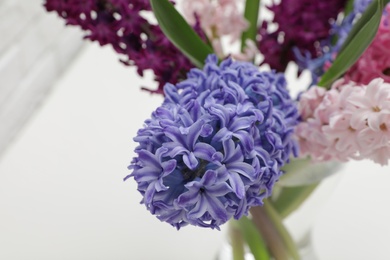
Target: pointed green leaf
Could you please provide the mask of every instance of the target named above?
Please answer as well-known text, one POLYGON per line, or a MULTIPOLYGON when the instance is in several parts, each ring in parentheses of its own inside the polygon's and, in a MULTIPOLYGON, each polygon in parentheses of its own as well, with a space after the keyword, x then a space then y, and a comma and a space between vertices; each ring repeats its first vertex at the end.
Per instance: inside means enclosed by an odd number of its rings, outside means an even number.
POLYGON ((337 172, 340 168, 342 164, 338 162, 332 162, 334 161, 326 162, 314 162, 309 158, 293 158, 289 163, 284 165, 282 169, 285 173, 285 174, 281 176, 277 184, 284 187, 290 187, 308 185, 319 182, 333 174, 337 172))
POLYGON ((374 38, 378 29, 380 23, 383 10, 385 3, 388 3, 390 0, 374 0, 369 6, 360 19, 356 22, 341 49, 337 57, 331 67, 323 75, 318 85, 329 88, 331 84, 346 72, 358 59, 370 44, 374 38))
MULTIPOLYGON (((356 23, 352 28, 341 48, 340 51, 341 52, 353 41, 354 37, 358 34, 362 27, 370 21, 377 12, 376 20, 377 19, 379 18, 378 26, 382 15, 384 7, 386 6, 386 4, 390 2, 390 0, 374 0, 367 8, 365 11, 356 23), (379 14, 378 12, 377 14, 378 8, 380 8, 379 14)), ((350 0, 352 7, 350 8, 353 8, 353 0, 350 0)), ((377 29, 376 31, 375 29, 375 35, 376 33, 377 29)))
POLYGON ((271 200, 271 203, 282 218, 286 218, 289 214, 293 212, 301 206, 317 187, 319 183, 314 183, 314 184, 302 186, 287 187, 283 187, 279 195, 275 200, 271 200))
POLYGON ((257 25, 259 13, 260 5, 260 0, 246 0, 246 2, 244 14, 244 18, 249 22, 249 26, 247 30, 242 34, 241 41, 241 50, 243 50, 244 49, 246 40, 249 39, 255 42, 256 42, 257 29, 257 25))
POLYGON ((178 12, 175 8, 172 3, 167 0, 150 0, 151 5, 160 27, 164 33, 176 47, 186 55, 190 59, 192 63, 198 67, 203 67, 205 59, 210 54, 214 51, 205 43, 201 39, 178 12))

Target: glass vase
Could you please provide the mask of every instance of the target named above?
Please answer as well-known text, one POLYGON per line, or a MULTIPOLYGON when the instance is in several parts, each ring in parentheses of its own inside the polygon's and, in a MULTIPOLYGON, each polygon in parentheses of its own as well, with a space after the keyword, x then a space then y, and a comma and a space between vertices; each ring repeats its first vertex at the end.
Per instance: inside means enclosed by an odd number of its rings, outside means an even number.
POLYGON ((317 260, 318 258, 312 243, 311 231, 317 215, 323 205, 337 184, 341 175, 336 173, 340 173, 341 164, 337 163, 326 163, 314 164, 309 161, 296 160, 291 163, 286 171, 286 176, 290 174, 289 178, 283 179, 275 187, 272 196, 264 201, 264 206, 255 207, 251 209, 249 216, 244 219, 230 221, 228 228, 226 242, 219 252, 216 258, 218 260, 249 260, 258 259, 265 260, 270 259, 282 260, 289 259, 312 260, 317 260), (267 252, 262 255, 261 249, 267 252))

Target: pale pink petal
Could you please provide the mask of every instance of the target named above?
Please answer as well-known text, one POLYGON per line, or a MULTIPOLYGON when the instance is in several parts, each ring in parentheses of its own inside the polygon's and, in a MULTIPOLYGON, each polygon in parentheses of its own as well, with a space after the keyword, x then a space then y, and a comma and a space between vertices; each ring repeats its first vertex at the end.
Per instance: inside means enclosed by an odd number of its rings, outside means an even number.
POLYGON ((256 55, 259 51, 255 43, 251 40, 247 39, 245 43, 246 43, 244 50, 242 53, 238 53, 232 54, 232 57, 237 60, 244 61, 250 61, 254 59, 256 55))
POLYGON ((372 151, 367 157, 368 158, 379 164, 383 166, 388 165, 388 162, 390 158, 390 146, 385 146, 380 148, 379 148, 372 151))
POLYGON ((305 92, 300 96, 299 105, 299 111, 303 119, 306 119, 313 116, 315 110, 321 103, 326 93, 326 89, 320 87, 314 86, 305 92))

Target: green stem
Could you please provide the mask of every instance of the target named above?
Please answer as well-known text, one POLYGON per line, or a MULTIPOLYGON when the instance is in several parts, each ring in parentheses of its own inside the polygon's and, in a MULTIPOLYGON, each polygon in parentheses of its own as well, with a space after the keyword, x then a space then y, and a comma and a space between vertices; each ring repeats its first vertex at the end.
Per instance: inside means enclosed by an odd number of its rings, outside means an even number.
POLYGON ((264 206, 253 207, 249 210, 252 216, 252 221, 263 237, 266 242, 268 248, 270 253, 275 259, 280 260, 288 260, 292 259, 297 260, 299 259, 299 255, 291 238, 287 231, 284 227, 281 219, 273 208, 272 205, 265 201, 264 206))
POLYGON ((242 236, 247 244, 255 260, 261 260, 270 259, 270 256, 267 249, 266 244, 261 232, 258 232, 258 230, 252 221, 247 218, 248 217, 243 216, 242 218, 237 221, 235 220, 231 220, 233 227, 236 227, 241 232, 242 236))
POLYGON ((241 51, 243 51, 246 45, 245 43, 248 38, 254 42, 256 42, 257 29, 257 25, 259 13, 260 5, 260 0, 246 0, 246 2, 244 14, 245 19, 249 22, 249 26, 247 30, 242 34, 241 41, 241 51))
POLYGON ((296 247, 295 243, 287 230, 284 225, 281 218, 277 212, 273 207, 272 204, 265 200, 263 208, 273 223, 274 226, 278 233, 279 233, 284 244, 287 248, 290 255, 294 260, 299 260, 300 258, 298 251, 296 247))
POLYGON ((237 226, 231 221, 229 223, 229 236, 231 240, 231 243, 233 255, 233 260, 245 260, 244 241, 242 235, 242 234, 237 226))

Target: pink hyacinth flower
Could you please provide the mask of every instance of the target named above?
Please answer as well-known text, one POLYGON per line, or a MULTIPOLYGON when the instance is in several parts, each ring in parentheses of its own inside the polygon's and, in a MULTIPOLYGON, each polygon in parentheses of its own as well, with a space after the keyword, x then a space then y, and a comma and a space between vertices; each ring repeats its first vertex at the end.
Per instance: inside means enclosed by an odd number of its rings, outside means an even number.
POLYGON ((342 161, 346 161, 350 159, 370 159, 382 165, 387 165, 390 155, 390 84, 385 82, 381 77, 373 80, 367 85, 358 84, 351 81, 346 84, 344 80, 340 80, 333 84, 332 89, 325 92, 318 87, 313 87, 308 91, 302 94, 299 107, 303 121, 296 128, 295 133, 300 145, 301 151, 301 156, 309 156, 313 159, 319 161, 337 160, 342 161))
POLYGON ((305 94, 300 97, 300 102, 299 111, 301 116, 303 120, 313 117, 315 109, 320 105, 326 93, 326 89, 322 88, 313 87, 311 88, 305 92, 305 94))
POLYGON ((253 60, 258 53, 259 52, 257 47, 254 41, 247 39, 245 43, 245 45, 244 49, 242 53, 233 53, 232 56, 235 60, 244 61, 249 61, 253 60))
MULTIPOLYGON (((196 18, 199 20, 201 28, 206 34, 212 43, 214 50, 220 57, 224 56, 222 48, 221 38, 225 36, 229 37, 231 44, 241 38, 241 34, 248 28, 249 24, 245 19, 240 11, 239 5, 244 1, 240 0, 183 0, 182 5, 183 13, 186 20, 193 26, 196 22, 196 18)), ((249 54, 244 52, 243 57, 249 54)), ((249 51, 248 52, 252 51, 251 45, 249 51)))

